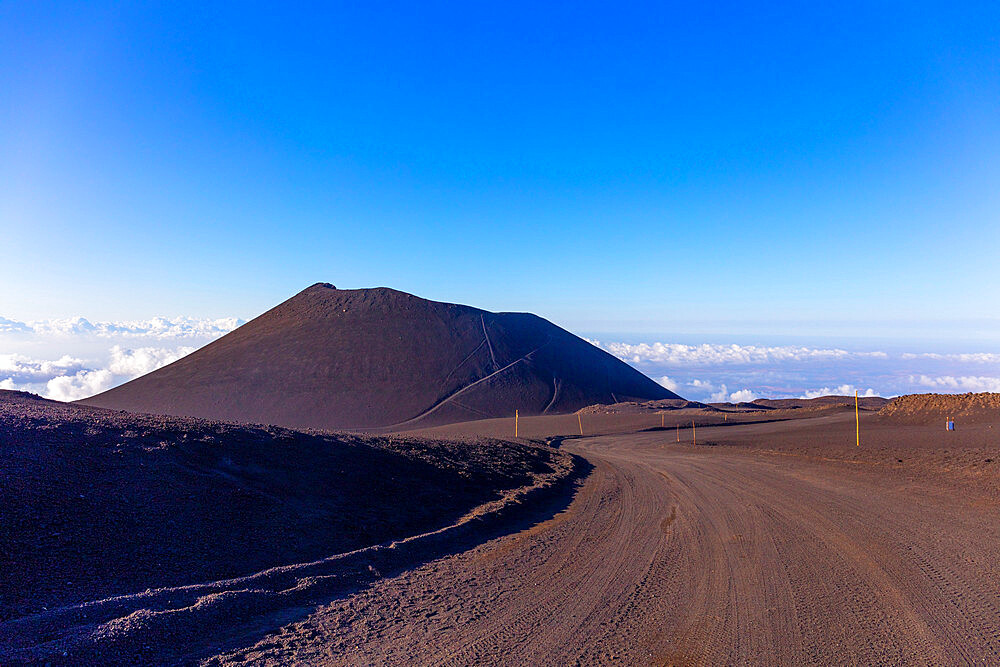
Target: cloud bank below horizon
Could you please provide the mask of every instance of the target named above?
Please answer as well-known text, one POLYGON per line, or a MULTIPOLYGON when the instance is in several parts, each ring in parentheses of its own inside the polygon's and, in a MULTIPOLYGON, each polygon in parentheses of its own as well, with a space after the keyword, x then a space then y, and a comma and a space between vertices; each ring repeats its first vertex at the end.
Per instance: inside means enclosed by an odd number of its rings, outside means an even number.
POLYGON ((95 367, 82 359, 64 355, 56 360, 38 360, 19 354, 0 354, 0 389, 14 389, 36 393, 55 400, 70 401, 88 397, 173 362, 197 349, 189 346, 170 348, 144 347, 130 350, 115 344, 110 350, 105 363, 95 367))
POLYGON ((33 335, 44 337, 70 337, 89 336, 103 338, 147 338, 164 340, 171 339, 213 338, 226 334, 245 322, 239 318, 233 317, 213 319, 205 319, 186 317, 156 317, 146 320, 102 321, 92 322, 84 317, 30 321, 19 321, 0 316, 0 335, 11 334, 33 335))
POLYGON ((203 319, 187 317, 157 318, 114 322, 100 321, 94 322, 82 317, 34 321, 21 321, 0 317, 0 389, 28 391, 56 400, 69 401, 89 397, 171 363, 234 329, 244 322, 238 318, 203 319))
POLYGON ((881 350, 850 350, 833 347, 813 347, 798 345, 685 344, 665 342, 624 343, 587 339, 592 343, 650 376, 666 388, 692 400, 712 402, 746 402, 757 398, 814 397, 829 395, 891 396, 909 393, 927 393, 1000 392, 1000 354, 988 352, 960 353, 916 352, 889 352, 881 350))

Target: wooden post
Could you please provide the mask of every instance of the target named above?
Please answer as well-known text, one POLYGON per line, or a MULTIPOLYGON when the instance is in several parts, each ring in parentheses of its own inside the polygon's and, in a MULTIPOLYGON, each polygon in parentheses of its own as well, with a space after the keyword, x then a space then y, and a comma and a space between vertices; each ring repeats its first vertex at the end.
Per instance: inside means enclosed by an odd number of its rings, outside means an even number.
POLYGON ((693 441, 693 445, 696 446, 696 426, 694 420, 692 420, 693 441))
POLYGON ((579 426, 580 436, 584 436, 582 425, 582 418, 580 413, 578 411, 578 422, 579 426))
POLYGON ((855 394, 855 403, 856 425, 856 446, 860 447, 860 433, 859 410, 859 405, 858 392, 856 389, 855 394))
POLYGON ((679 431, 679 421, 678 424, 676 426, 676 441, 679 442, 680 442, 679 431))

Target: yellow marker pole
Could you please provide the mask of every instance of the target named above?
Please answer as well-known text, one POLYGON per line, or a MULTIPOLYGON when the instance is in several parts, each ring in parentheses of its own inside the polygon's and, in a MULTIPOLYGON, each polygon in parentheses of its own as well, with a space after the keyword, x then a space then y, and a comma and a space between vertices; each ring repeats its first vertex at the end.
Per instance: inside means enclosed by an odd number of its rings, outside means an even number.
POLYGON ((515 410, 515 438, 519 437, 518 436, 518 425, 519 417, 518 412, 519 411, 515 410))
POLYGON ((676 426, 676 435, 677 433, 676 441, 679 442, 680 442, 679 431, 679 422, 676 426))
POLYGON ((859 407, 858 392, 856 389, 855 396, 855 403, 856 425, 856 446, 860 447, 860 432, 859 411, 859 407))
POLYGON ((584 435, 582 425, 582 418, 580 413, 578 411, 578 420, 580 435, 582 436, 584 435))
POLYGON ((664 413, 661 413, 661 428, 665 427, 664 426, 664 413))
POLYGON ((696 428, 694 420, 692 420, 693 440, 693 445, 696 446, 696 428))

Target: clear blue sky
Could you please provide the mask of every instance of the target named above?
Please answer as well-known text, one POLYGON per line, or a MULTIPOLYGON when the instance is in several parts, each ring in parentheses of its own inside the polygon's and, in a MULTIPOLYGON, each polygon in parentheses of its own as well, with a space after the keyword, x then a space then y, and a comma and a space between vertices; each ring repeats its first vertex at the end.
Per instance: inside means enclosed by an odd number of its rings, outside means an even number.
POLYGON ((84 315, 94 320, 171 315, 250 317, 317 280, 348 287, 387 285, 425 296, 501 310, 532 310, 576 330, 798 333, 890 336, 918 330, 931 337, 997 329, 1000 286, 1000 5, 996 3, 525 3, 295 4, 71 3, 7 2, 0 11, 0 315, 22 319, 84 315))

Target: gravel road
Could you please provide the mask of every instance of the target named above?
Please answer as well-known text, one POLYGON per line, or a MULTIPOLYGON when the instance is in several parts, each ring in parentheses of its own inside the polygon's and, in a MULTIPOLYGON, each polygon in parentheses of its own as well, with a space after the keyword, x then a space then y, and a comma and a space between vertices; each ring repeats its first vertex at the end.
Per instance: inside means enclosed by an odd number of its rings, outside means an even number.
MULTIPOLYGON (((995 496, 981 485, 965 486, 927 471, 912 475, 894 474, 876 462, 817 456, 815 450, 768 452, 735 447, 676 444, 672 433, 655 432, 574 440, 564 446, 592 462, 594 470, 567 510, 526 530, 426 564, 321 607, 255 645, 212 659, 211 663, 414 664, 938 664, 997 664, 1000 660, 1000 527, 995 496)), ((795 426, 777 424, 729 428, 727 435, 753 428, 754 439, 795 426)), ((710 442, 722 429, 705 428, 698 436, 710 442)), ((847 428, 846 417, 836 417, 830 426, 847 428)))

